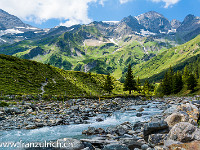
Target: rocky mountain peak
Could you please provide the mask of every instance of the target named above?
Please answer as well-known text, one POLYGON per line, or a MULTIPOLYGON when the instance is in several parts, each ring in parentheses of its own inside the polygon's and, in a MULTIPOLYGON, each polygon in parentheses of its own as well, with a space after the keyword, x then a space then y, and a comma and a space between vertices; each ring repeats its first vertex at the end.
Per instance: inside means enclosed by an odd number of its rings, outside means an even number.
POLYGON ((191 14, 190 14, 186 16, 184 20, 180 26, 180 27, 176 30, 180 32, 189 31, 193 31, 200 27, 200 18, 195 16, 191 14))
POLYGON ((182 23, 178 20, 174 19, 171 21, 171 25, 173 29, 177 29, 181 24, 182 23))
POLYGON ((29 25, 24 24, 19 18, 13 15, 12 15, 1 9, 0 10, 0 24, 1 30, 5 29, 9 29, 17 27, 26 27, 29 25))
POLYGON ((140 24, 146 28, 148 30, 155 33, 164 32, 166 32, 171 29, 171 25, 169 20, 162 15, 154 11, 151 11, 140 15, 136 17, 140 24))
POLYGON ((142 17, 151 19, 160 18, 164 18, 164 16, 163 15, 158 13, 159 12, 152 11, 148 11, 150 12, 147 12, 138 16, 140 18, 144 18, 142 17))

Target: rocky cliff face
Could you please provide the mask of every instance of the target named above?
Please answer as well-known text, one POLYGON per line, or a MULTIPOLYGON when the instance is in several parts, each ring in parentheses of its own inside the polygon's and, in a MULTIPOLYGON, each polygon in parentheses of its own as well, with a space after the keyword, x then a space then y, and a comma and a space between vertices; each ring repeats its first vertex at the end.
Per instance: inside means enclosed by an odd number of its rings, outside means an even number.
POLYGON ((3 10, 1 8, 0 11, 0 29, 2 30, 9 29, 17 27, 27 27, 30 25, 25 24, 17 17, 13 15, 11 15, 3 10))
POLYGON ((180 28, 181 22, 178 20, 174 19, 170 22, 171 24, 172 29, 177 29, 179 26, 180 28))
POLYGON ((184 20, 180 26, 177 30, 179 32, 190 32, 195 30, 200 27, 200 17, 196 17, 196 16, 189 14, 191 15, 186 16, 184 20))
POLYGON ((156 12, 152 11, 145 13, 140 15, 136 17, 141 25, 142 25, 148 30, 155 33, 159 33, 160 31, 162 32, 166 32, 171 29, 171 25, 169 20, 167 19, 162 15, 156 12))

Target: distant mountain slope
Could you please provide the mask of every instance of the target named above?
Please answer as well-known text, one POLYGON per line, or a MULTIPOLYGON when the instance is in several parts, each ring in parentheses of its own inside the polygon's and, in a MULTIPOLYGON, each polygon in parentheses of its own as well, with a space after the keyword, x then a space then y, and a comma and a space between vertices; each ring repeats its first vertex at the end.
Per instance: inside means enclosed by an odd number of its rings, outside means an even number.
POLYGON ((140 64, 133 67, 133 71, 136 76, 138 76, 143 79, 146 78, 150 78, 155 81, 162 77, 163 76, 165 71, 171 66, 175 69, 173 70, 178 70, 182 69, 185 65, 197 60, 200 55, 200 35, 194 39, 182 45, 175 47, 174 47, 159 54, 148 61, 140 64), (152 77, 153 75, 153 79, 152 77))
MULTIPOLYGON (((43 94, 60 95, 66 95, 70 96, 75 95, 77 96, 98 95, 104 94, 105 91, 102 88, 104 84, 105 79, 105 75, 92 74, 88 74, 83 72, 65 71, 61 69, 33 61, 28 60, 24 60, 11 56, 4 55, 0 55, 0 65, 1 63, 0 70, 1 74, 0 75, 0 90, 4 95, 11 94, 38 94, 42 93, 42 86, 44 82, 48 84, 44 87, 45 93, 43 94)), ((120 86, 119 82, 115 81, 115 85, 116 87, 115 92, 122 90, 120 86)))
POLYGON ((187 41, 195 37, 200 31, 200 25, 199 18, 191 15, 187 16, 183 22, 176 20, 170 21, 162 15, 156 12, 152 11, 136 16, 129 16, 124 18, 118 22, 107 22, 103 21, 97 22, 93 22, 87 25, 76 25, 68 27, 59 26, 51 29, 45 30, 38 29, 28 30, 28 28, 24 27, 24 32, 22 29, 18 30, 22 33, 6 33, 0 37, 0 41, 5 41, 14 44, 5 44, 0 46, 0 54, 12 55, 20 58, 33 60, 58 67, 66 70, 70 70, 88 72, 92 72, 100 74, 105 74, 110 73, 119 80, 123 76, 127 69, 128 64, 135 65, 146 62, 167 49, 174 47, 187 41), (14 42, 19 41, 21 42, 14 42))
POLYGON ((0 28, 1 30, 10 29, 18 27, 29 27, 31 26, 24 23, 17 17, 13 15, 11 15, 3 10, 1 8, 0 10, 0 24, 1 28, 0 28))

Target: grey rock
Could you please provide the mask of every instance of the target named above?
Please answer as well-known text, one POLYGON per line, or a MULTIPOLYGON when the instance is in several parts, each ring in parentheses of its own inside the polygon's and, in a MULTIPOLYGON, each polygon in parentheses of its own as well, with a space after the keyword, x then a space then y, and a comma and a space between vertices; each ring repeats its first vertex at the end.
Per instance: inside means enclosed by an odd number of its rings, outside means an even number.
POLYGON ((102 122, 104 120, 101 118, 97 118, 96 121, 98 122, 102 122))
POLYGON ((115 144, 111 144, 104 146, 105 147, 101 150, 130 150, 127 146, 123 145, 115 144))
POLYGON ((70 138, 63 138, 65 139, 60 139, 56 141, 59 143, 61 143, 61 145, 65 145, 67 147, 61 148, 57 148, 60 150, 80 150, 84 148, 84 144, 79 140, 70 138))
POLYGON ((173 127, 170 131, 169 134, 168 139, 176 141, 185 142, 189 142, 195 140, 200 140, 199 138, 200 136, 198 136, 194 133, 197 132, 195 133, 199 133, 199 129, 193 125, 187 122, 181 122, 179 123, 174 126, 173 127))
POLYGON ((167 117, 165 120, 169 126, 170 127, 172 127, 176 124, 180 122, 188 122, 189 121, 189 117, 187 113, 181 112, 183 113, 180 112, 176 112, 178 113, 174 113, 167 117))
POLYGON ((136 115, 137 117, 141 117, 142 115, 142 113, 137 113, 136 115))
POLYGON ((164 148, 166 148, 170 146, 170 145, 177 144, 182 144, 182 142, 178 141, 173 141, 175 140, 167 139, 169 140, 165 140, 164 143, 164 148))
POLYGON ((166 140, 168 134, 151 134, 150 136, 149 134, 148 143, 156 145, 164 145, 164 140, 166 140))
POLYGON ((134 149, 135 148, 141 148, 141 147, 143 144, 139 142, 138 143, 136 138, 120 138, 119 141, 121 144, 127 145, 130 150, 134 149))
POLYGON ((146 144, 143 144, 141 147, 142 150, 146 150, 150 147, 146 144))
POLYGON ((144 127, 143 133, 145 141, 149 140, 148 139, 148 135, 152 134, 161 133, 168 133, 169 131, 169 127, 167 123, 163 120, 159 122, 150 122, 145 124, 144 127))
POLYGON ((13 115, 14 114, 21 114, 22 113, 20 109, 16 107, 11 107, 13 108, 5 108, 4 112, 5 110, 5 113, 13 115))

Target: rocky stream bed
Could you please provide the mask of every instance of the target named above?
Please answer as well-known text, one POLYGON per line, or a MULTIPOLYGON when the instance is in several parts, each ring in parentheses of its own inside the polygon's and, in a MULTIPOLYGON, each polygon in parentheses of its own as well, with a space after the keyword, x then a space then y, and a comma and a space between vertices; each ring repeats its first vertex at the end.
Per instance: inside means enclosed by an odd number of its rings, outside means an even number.
MULTIPOLYGON (((175 150, 191 150, 189 149, 200 150, 200 130, 198 126, 200 102, 198 96, 194 97, 176 97, 155 99, 144 101, 141 97, 126 99, 119 98, 104 100, 72 99, 64 102, 58 101, 33 101, 29 100, 25 101, 15 101, 8 107, 0 107, 0 143, 9 142, 15 142, 19 146, 21 141, 28 143, 32 142, 37 144, 46 141, 53 143, 58 142, 65 145, 65 147, 55 147, 53 146, 44 148, 18 147, 20 149, 44 149, 87 150, 155 150, 161 150, 166 149, 175 150)), ((6 149, 14 149, 11 147, 7 147, 6 149)))

